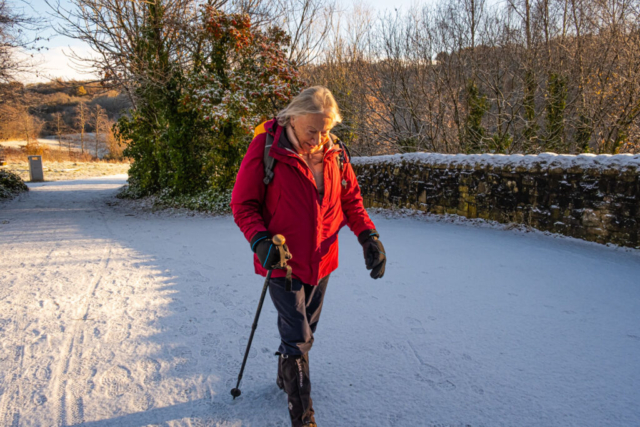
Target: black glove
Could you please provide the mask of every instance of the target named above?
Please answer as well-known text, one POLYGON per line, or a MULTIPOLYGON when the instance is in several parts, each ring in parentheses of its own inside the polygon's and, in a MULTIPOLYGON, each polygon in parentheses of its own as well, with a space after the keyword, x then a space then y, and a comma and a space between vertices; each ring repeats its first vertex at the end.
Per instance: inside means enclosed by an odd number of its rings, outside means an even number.
POLYGON ((253 252, 257 254, 259 260, 261 265, 268 270, 272 270, 276 264, 280 262, 280 252, 272 241, 269 233, 265 231, 266 232, 259 232, 251 239, 251 247, 253 252))
POLYGON ((378 239, 379 235, 377 231, 375 229, 371 230, 365 230, 358 236, 358 240, 362 246, 365 260, 366 268, 371 271, 370 276, 375 279, 382 278, 385 272, 386 260, 386 255, 384 247, 378 239))

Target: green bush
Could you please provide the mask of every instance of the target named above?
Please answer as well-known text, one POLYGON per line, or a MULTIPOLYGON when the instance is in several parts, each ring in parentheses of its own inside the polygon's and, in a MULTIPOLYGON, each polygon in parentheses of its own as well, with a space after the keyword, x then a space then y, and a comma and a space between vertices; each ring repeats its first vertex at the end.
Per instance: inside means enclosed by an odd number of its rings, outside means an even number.
MULTIPOLYGON (((116 137, 129 143, 123 154, 134 161, 129 171, 130 189, 126 191, 133 196, 153 195, 187 206, 204 206, 204 211, 216 204, 219 196, 232 188, 243 156, 253 135, 253 129, 261 122, 274 116, 300 90, 301 82, 297 69, 287 59, 286 50, 289 40, 283 31, 276 28, 260 29, 252 25, 247 15, 226 14, 209 5, 203 5, 200 10, 200 24, 184 34, 189 58, 184 68, 176 67, 171 60, 171 52, 154 36, 157 27, 142 31, 141 46, 148 51, 144 75, 136 89, 137 108, 128 115, 120 118, 115 128, 116 137)), ((153 22, 163 22, 165 10, 148 3, 147 7, 153 22)))
POLYGON ((19 176, 11 172, 3 170, 0 170, 0 199, 10 199, 19 194, 25 192, 29 190, 27 186, 19 176))

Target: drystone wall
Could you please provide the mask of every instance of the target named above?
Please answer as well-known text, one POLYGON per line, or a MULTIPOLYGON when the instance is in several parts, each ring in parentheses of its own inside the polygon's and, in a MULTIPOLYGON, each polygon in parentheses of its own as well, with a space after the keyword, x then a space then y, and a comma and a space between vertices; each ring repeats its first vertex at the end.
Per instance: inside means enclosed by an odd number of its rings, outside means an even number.
POLYGON ((353 158, 352 163, 357 176, 366 207, 409 208, 437 214, 454 214, 470 218, 483 218, 505 223, 520 223, 542 230, 602 243, 610 243, 640 248, 640 155, 557 155, 550 153, 535 155, 449 155, 425 153, 414 153, 401 155, 353 158))

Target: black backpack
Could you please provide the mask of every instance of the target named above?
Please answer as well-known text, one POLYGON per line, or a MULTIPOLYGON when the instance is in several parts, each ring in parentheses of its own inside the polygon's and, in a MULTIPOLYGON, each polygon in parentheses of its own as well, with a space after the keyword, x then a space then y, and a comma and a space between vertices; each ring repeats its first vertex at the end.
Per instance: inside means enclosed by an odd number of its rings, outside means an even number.
MULTIPOLYGON (((274 175, 273 171, 276 163, 276 159, 270 156, 269 152, 274 141, 274 137, 268 132, 266 132, 266 141, 264 151, 264 167, 265 177, 263 181, 266 186, 272 181, 274 175)), ((330 134, 333 143, 338 145, 343 149, 336 158, 341 174, 345 163, 349 163, 351 156, 349 151, 346 146, 337 136, 330 134)), ((346 186, 346 181, 343 179, 342 183, 343 187, 346 186)))

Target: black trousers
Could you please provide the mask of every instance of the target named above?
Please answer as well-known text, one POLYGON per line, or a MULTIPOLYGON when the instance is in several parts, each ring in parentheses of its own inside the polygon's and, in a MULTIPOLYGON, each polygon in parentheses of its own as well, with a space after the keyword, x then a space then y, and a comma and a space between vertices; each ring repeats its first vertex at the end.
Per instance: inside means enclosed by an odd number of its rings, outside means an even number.
POLYGON ((307 354, 313 345, 314 335, 320 316, 329 276, 329 274, 319 281, 317 287, 302 283, 299 279, 293 279, 291 292, 285 291, 285 278, 270 278, 269 289, 270 295, 278 314, 278 327, 281 339, 281 343, 278 351, 283 354, 294 356, 307 354))

